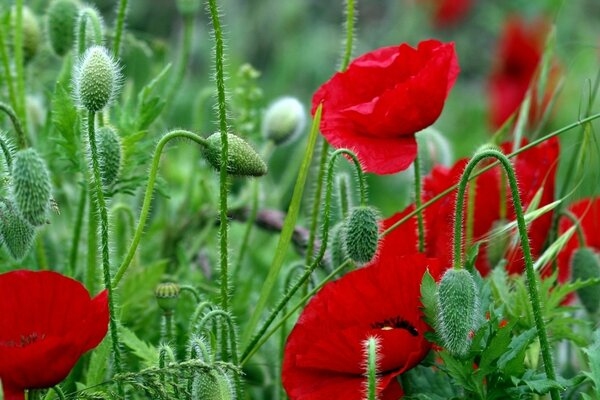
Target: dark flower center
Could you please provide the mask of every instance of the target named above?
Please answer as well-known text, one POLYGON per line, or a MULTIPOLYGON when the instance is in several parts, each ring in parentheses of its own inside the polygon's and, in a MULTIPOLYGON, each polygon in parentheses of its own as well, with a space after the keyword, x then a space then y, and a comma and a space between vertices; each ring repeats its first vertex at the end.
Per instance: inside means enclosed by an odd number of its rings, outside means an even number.
POLYGON ((23 348, 35 343, 36 342, 44 339, 46 335, 34 332, 27 335, 22 335, 19 340, 15 340, 0 342, 0 346, 10 347, 14 347, 23 348))
POLYGON ((373 323, 371 326, 374 329, 388 330, 395 329, 403 329, 409 332, 413 336, 418 336, 418 332, 416 328, 410 323, 399 316, 389 318, 382 321, 373 323))

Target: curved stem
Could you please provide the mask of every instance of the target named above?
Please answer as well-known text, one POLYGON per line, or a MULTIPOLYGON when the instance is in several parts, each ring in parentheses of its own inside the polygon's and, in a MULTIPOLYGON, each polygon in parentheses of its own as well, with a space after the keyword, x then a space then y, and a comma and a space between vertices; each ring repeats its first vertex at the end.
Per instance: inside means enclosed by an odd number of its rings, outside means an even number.
POLYGON ((136 230, 127 254, 114 277, 111 285, 116 288, 127 270, 135 254, 143 233, 150 209, 154 187, 155 185, 162 152, 167 143, 172 140, 178 138, 183 138, 191 140, 203 146, 207 143, 205 139, 191 132, 183 130, 175 130, 164 135, 158 143, 155 150, 142 207, 136 230))
POLYGON ((87 26, 88 20, 91 24, 94 36, 94 44, 101 45, 103 40, 103 32, 102 23, 100 17, 95 9, 90 7, 87 7, 80 12, 78 20, 77 37, 78 53, 80 56, 84 54, 87 48, 86 44, 87 40, 87 26))
POLYGON ((238 365, 239 355, 238 357, 237 342, 237 336, 234 324, 230 314, 222 310, 217 309, 209 312, 199 321, 198 328, 199 332, 202 332, 205 328, 207 323, 213 319, 219 317, 223 319, 226 323, 228 325, 231 351, 232 362, 234 365, 238 365))
POLYGON ((247 358, 257 345, 273 321, 294 295, 308 280, 313 272, 323 259, 326 251, 328 241, 330 218, 331 199, 333 190, 335 162, 340 155, 347 155, 354 162, 359 179, 361 198, 361 204, 366 203, 366 188, 364 182, 365 179, 357 157, 352 151, 345 149, 338 149, 332 155, 329 160, 328 167, 322 229, 321 233, 322 241, 318 254, 311 264, 307 267, 302 275, 280 300, 274 309, 267 318, 258 331, 254 336, 242 354, 242 359, 247 358))
POLYGON ((227 211, 228 179, 227 168, 228 152, 227 121, 224 76, 224 51, 223 38, 216 1, 217 0, 208 0, 212 23, 214 29, 215 45, 215 59, 216 81, 218 100, 219 122, 221 143, 220 168, 220 199, 219 203, 220 215, 220 224, 219 228, 220 240, 220 269, 221 291, 221 305, 224 311, 228 311, 229 307, 228 264, 228 222, 227 211))
MULTIPOLYGON (((537 284, 537 277, 533 265, 533 261, 527 231, 527 227, 521 202, 516 175, 509 158, 497 150, 490 149, 476 153, 467 165, 459 183, 456 204, 454 234, 453 267, 460 270, 462 263, 462 238, 463 209, 465 193, 470 175, 479 162, 487 158, 495 158, 502 166, 507 176, 512 196, 525 264, 528 291, 532 308, 546 373, 548 379, 555 381, 556 375, 540 303, 537 284)), ((560 400, 560 395, 558 389, 554 388, 549 391, 553 400, 560 400)))
MULTIPOLYGON (((419 151, 417 147, 417 155, 415 159, 413 167, 414 169, 415 198, 415 200, 417 209, 421 207, 422 203, 421 176, 421 166, 420 162, 419 151)), ((425 250, 425 231, 424 224, 423 211, 419 211, 417 214, 417 218, 418 222, 417 226, 418 238, 418 251, 424 254, 425 250)))
POLYGON ((196 303, 200 303, 201 299, 200 295, 196 289, 190 285, 181 285, 180 288, 180 293, 187 292, 191 294, 194 299, 196 303))
POLYGON ((127 12, 128 0, 120 0, 116 26, 115 29, 115 36, 113 44, 113 54, 116 59, 120 58, 121 46, 122 39, 124 28, 126 14, 127 12))
POLYGON ((561 212, 561 216, 566 218, 570 220, 576 228, 577 235, 580 248, 583 248, 587 246, 585 236, 579 220, 572 212, 564 208, 561 212))
POLYGON ((0 111, 3 111, 10 119, 14 129, 16 133, 17 141, 20 148, 23 149, 27 147, 27 143, 26 134, 23 126, 18 116, 14 109, 7 104, 0 101, 0 111))
POLYGON ((95 192, 95 203, 97 211, 100 216, 101 236, 101 246, 104 286, 108 292, 109 318, 109 323, 113 354, 115 370, 117 374, 122 372, 120 352, 120 344, 115 310, 113 288, 111 284, 110 257, 109 252, 108 229, 108 220, 107 209, 102 188, 100 168, 95 133, 95 113, 91 111, 88 114, 88 138, 91 160, 91 170, 93 178, 92 186, 95 192))
MULTIPOLYGON (((580 120, 548 134, 519 148, 519 149, 506 156, 510 159, 550 139, 577 127, 597 119, 600 118, 600 113, 599 113, 580 120)), ((458 184, 456 184, 443 191, 426 202, 419 208, 417 208, 393 224, 381 233, 381 237, 385 237, 397 228, 415 216, 420 211, 430 206, 451 193, 458 188, 458 184)), ((495 167, 499 165, 499 162, 494 162, 471 175, 472 176, 468 179, 471 180, 495 167)))

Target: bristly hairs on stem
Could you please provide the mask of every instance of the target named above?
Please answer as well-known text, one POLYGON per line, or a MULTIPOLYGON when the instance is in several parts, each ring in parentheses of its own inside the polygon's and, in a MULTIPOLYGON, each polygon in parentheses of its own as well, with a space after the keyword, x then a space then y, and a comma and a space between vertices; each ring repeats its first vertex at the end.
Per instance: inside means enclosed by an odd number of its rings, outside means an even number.
POLYGON ((5 167, 8 174, 10 174, 12 166, 12 159, 16 149, 15 145, 9 137, 7 137, 5 133, 0 131, 0 149, 2 153, 5 167))
POLYGON ((25 77, 24 66, 23 39, 23 0, 16 0, 15 5, 16 15, 15 13, 14 40, 14 60, 17 82, 17 96, 16 111, 20 118, 23 127, 24 137, 27 137, 28 128, 26 108, 25 77))
POLYGON ((20 119, 17 114, 15 110, 9 105, 0 101, 0 111, 4 112, 10 119, 16 134, 16 138, 20 149, 23 149, 27 147, 26 131, 25 131, 20 119))
POLYGON ((76 32, 75 49, 77 49, 77 55, 82 56, 88 47, 88 40, 91 45, 96 45, 100 46, 103 45, 104 39, 104 25, 102 17, 98 11, 94 6, 85 6, 79 13, 76 25, 76 32), (93 36, 90 42, 88 36, 90 32, 93 36), (88 28, 88 22, 91 26, 91 29, 88 28))
POLYGON ((372 336, 363 341, 363 357, 366 381, 365 384, 365 400, 377 400, 377 390, 378 380, 377 378, 379 358, 380 344, 379 338, 375 336, 372 336))
POLYGON ((125 29, 125 22, 128 6, 128 0, 120 0, 118 9, 117 18, 115 29, 115 35, 113 45, 113 49, 112 53, 115 58, 120 58, 120 54, 122 49, 122 39, 125 29))

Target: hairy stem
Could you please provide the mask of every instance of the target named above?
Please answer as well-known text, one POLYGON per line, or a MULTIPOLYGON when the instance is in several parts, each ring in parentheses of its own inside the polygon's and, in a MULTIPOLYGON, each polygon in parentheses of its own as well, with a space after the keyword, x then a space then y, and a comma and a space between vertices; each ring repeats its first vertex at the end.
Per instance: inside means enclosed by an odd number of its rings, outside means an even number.
POLYGON ((4 72, 4 75, 9 94, 10 102, 13 108, 17 108, 17 96, 14 82, 13 77, 11 70, 10 61, 8 53, 6 38, 4 33, 4 29, 0 29, 0 56, 4 72))
POLYGON ((82 10, 78 21, 79 24, 77 28, 77 39, 78 53, 80 56, 84 54, 87 48, 86 46, 87 38, 87 26, 88 22, 91 23, 92 30, 94 37, 94 44, 101 45, 103 40, 103 35, 102 24, 99 16, 93 8, 88 7, 82 10))
POLYGON ((25 76, 24 67, 23 40, 23 0, 16 0, 15 2, 16 18, 14 32, 14 58, 17 83, 17 99, 16 110, 22 122, 23 128, 23 136, 26 137, 28 129, 26 110, 25 76))
POLYGON ((27 143, 26 134, 23 126, 20 119, 14 109, 6 103, 0 102, 0 111, 3 111, 10 119, 16 134, 18 144, 19 148, 23 149, 27 147, 27 143))
POLYGON ((135 254, 143 233, 150 209, 154 187, 155 185, 162 152, 167 143, 172 140, 178 138, 183 138, 191 140, 203 146, 207 145, 205 139, 191 132, 183 130, 175 130, 164 135, 158 143, 155 150, 150 171, 139 219, 138 224, 126 256, 119 268, 113 279, 112 286, 116 288, 127 270, 135 254))
POLYGON ((122 372, 120 351, 120 343, 114 301, 114 296, 111 278, 108 231, 108 215, 102 185, 99 161, 95 133, 95 113, 91 111, 88 114, 88 137, 91 161, 91 171, 93 179, 92 186, 95 192, 95 204, 97 213, 100 217, 101 237, 101 247, 104 285, 108 292, 109 318, 109 324, 113 354, 114 366, 115 372, 118 374, 122 372))
POLYGON ((113 54, 116 59, 120 58, 122 38, 124 29, 126 14, 127 12, 128 0, 120 0, 115 31, 115 35, 113 45, 113 54))
MULTIPOLYGON (((502 166, 507 176, 510 188, 524 257, 529 297, 531 303, 545 369, 548 379, 555 381, 556 377, 553 361, 541 308, 538 291, 537 277, 534 268, 525 219, 516 176, 511 162, 504 154, 497 150, 484 150, 474 155, 467 165, 460 181, 456 201, 456 208, 454 230, 453 268, 458 269, 462 268, 462 231, 464 198, 470 175, 479 162, 488 158, 495 158, 502 166)), ((552 400, 560 400, 559 389, 553 388, 550 392, 552 400)))
MULTIPOLYGON (((97 256, 97 251, 98 247, 97 242, 98 224, 96 211, 93 206, 94 200, 93 193, 88 191, 87 205, 88 203, 88 219, 87 242, 87 254, 86 279, 87 281, 86 286, 91 293, 96 293, 96 278, 97 256)), ((86 173, 86 177, 90 180, 89 173, 86 173)))

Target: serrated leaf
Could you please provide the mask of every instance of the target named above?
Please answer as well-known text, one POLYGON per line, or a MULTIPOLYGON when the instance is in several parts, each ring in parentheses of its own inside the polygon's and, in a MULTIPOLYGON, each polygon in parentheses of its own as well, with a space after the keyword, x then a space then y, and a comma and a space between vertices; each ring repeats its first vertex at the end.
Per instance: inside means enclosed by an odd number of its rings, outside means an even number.
POLYGON ((94 349, 91 355, 89 364, 85 378, 85 386, 88 387, 98 385, 105 381, 111 350, 110 338, 107 336, 98 347, 94 349))
POLYGON ((134 332, 123 326, 119 327, 121 341, 125 346, 129 348, 134 355, 141 360, 146 367, 157 366, 159 356, 158 351, 155 347, 141 340, 134 332))
POLYGON ((171 67, 170 62, 166 67, 161 70, 158 75, 141 90, 138 96, 138 105, 136 115, 135 130, 140 131, 146 130, 158 117, 164 108, 165 106, 165 101, 159 96, 153 95, 157 86, 166 76, 171 67))
POLYGON ((479 368, 482 372, 485 375, 495 369, 493 362, 499 359, 507 350, 511 342, 511 333, 515 323, 511 323, 495 332, 495 333, 481 357, 479 368))
POLYGON ((512 339, 508 347, 508 351, 503 354, 498 360, 497 365, 502 371, 508 375, 518 375, 514 369, 514 363, 523 367, 522 359, 524 358, 527 347, 537 334, 537 333, 534 327, 513 338, 512 339))

